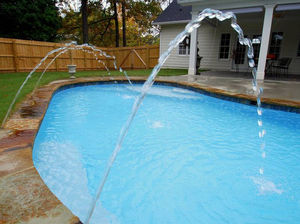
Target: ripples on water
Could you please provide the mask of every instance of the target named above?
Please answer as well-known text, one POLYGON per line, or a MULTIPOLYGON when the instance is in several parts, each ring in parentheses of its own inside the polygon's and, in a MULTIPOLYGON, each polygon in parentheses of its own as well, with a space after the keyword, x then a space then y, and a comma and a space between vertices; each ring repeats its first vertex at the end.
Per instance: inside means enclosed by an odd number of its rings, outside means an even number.
MULTIPOLYGON (((225 101, 180 88, 163 86, 159 85, 152 88, 139 110, 109 177, 91 223, 241 223, 297 223, 300 219, 300 140, 299 132, 300 124, 300 114, 264 109, 264 126, 268 133, 265 137, 267 156, 264 160, 258 148, 258 127, 254 125, 257 121, 256 107, 225 101), (260 176, 257 171, 263 162, 265 175, 260 176)), ((98 85, 77 87, 58 92, 54 95, 35 141, 33 154, 34 163, 45 182, 55 194, 72 212, 83 220, 86 218, 88 206, 95 194, 107 162, 113 150, 121 128, 131 111, 132 105, 141 90, 141 85, 130 86, 124 84, 98 85)))

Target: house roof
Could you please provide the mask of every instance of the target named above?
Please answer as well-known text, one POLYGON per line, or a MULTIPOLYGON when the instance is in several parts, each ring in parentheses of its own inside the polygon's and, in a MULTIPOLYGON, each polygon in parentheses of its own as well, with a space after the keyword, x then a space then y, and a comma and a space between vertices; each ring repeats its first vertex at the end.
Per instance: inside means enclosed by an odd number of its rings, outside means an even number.
POLYGON ((191 16, 192 6, 182 6, 177 3, 177 0, 173 0, 173 1, 157 18, 153 23, 153 24, 158 25, 164 24, 181 23, 186 23, 190 21, 191 20, 191 16))
MULTIPOLYGON (((153 23, 154 25, 175 24, 182 23, 186 23, 190 22, 191 18, 192 5, 187 6, 183 6, 177 3, 177 0, 173 0, 173 1, 157 18, 153 23)), ((264 8, 257 6, 253 6, 251 7, 240 7, 236 8, 234 7, 227 9, 223 10, 224 12, 228 11, 232 11, 236 14, 241 14, 258 12, 262 12, 264 8)), ((275 9, 275 11, 300 10, 300 5, 299 3, 297 4, 286 4, 278 5, 275 9)), ((211 1, 209 1, 199 1, 199 3, 203 3, 208 4, 206 3, 211 1)), ((185 1, 185 0, 179 0, 182 5, 185 1)), ((198 2, 195 0, 189 0, 191 1, 186 1, 187 2, 198 2)), ((299 0, 288 0, 291 1, 299 2, 299 0)), ((252 1, 255 2, 257 5, 257 1, 252 1)), ((242 1, 240 2, 244 2, 246 1, 242 1)))

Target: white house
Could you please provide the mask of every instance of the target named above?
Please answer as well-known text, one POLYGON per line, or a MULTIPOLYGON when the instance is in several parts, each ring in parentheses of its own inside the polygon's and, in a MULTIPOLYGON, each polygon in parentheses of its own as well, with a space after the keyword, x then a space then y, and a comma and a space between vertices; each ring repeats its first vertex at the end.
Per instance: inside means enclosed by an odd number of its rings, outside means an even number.
MULTIPOLYGON (((257 38, 261 38, 261 44, 254 45, 254 57, 257 64, 257 79, 264 79, 266 70, 275 62, 274 58, 278 60, 283 58, 289 59, 288 74, 300 74, 300 0, 178 0, 174 0, 153 23, 161 26, 160 39, 160 55, 166 50, 170 41, 184 29, 185 25, 199 14, 203 9, 208 8, 217 9, 223 11, 232 11, 236 14, 238 23, 244 31, 244 35, 250 39, 257 38)), ((214 19, 206 19, 197 30, 192 33, 189 39, 184 40, 170 56, 164 65, 165 68, 189 68, 189 74, 196 74, 196 68, 197 48, 199 48, 199 55, 203 57, 201 64, 201 68, 205 68, 213 70, 230 71, 248 71, 248 62, 246 52, 246 48, 238 43, 236 31, 231 28, 230 21, 225 21, 221 22, 214 19)))

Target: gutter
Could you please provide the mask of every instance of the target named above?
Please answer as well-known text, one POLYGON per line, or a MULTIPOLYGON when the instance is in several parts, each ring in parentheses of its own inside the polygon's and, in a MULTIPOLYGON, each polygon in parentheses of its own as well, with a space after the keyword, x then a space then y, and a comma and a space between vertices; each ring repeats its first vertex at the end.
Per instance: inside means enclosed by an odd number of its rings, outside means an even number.
POLYGON ((178 24, 183 24, 188 23, 192 20, 180 20, 178 21, 173 21, 159 22, 154 22, 151 24, 156 25, 163 25, 178 24))

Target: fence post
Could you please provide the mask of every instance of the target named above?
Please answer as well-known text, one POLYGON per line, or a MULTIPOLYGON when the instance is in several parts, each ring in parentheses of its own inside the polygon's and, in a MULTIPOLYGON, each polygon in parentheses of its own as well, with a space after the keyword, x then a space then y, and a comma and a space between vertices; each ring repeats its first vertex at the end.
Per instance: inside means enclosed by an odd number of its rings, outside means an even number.
POLYGON ((15 71, 18 72, 19 72, 19 62, 17 49, 16 40, 14 40, 12 41, 13 55, 14 63, 15 71))
POLYGON ((84 70, 86 70, 87 66, 87 58, 86 53, 87 52, 83 51, 84 55, 84 70))
MULTIPOLYGON (((115 58, 115 62, 118 70, 118 63, 119 59, 118 61, 119 55, 119 51, 115 51, 114 54, 115 58)), ((114 67, 114 69, 115 69, 115 68, 114 67)))
MULTIPOLYGON (((56 58, 55 61, 55 65, 56 71, 60 71, 58 69, 58 58, 56 58)), ((53 47, 54 49, 58 48, 57 44, 54 44, 53 47)), ((55 54, 54 58, 56 56, 55 54)), ((56 52, 56 54, 57 54, 57 53, 56 52)))
MULTIPOLYGON (((135 54, 131 53, 131 69, 135 68, 134 67, 134 55, 135 54)), ((132 52, 132 49, 129 50, 132 52)))
MULTIPOLYGON (((108 57, 106 57, 106 66, 108 69, 112 69, 110 67, 110 62, 108 57)), ((105 50, 107 54, 111 55, 110 51, 109 50, 105 50)))
POLYGON ((149 69, 150 67, 150 49, 148 45, 147 44, 146 53, 146 69, 149 69))

